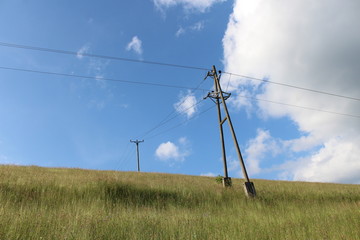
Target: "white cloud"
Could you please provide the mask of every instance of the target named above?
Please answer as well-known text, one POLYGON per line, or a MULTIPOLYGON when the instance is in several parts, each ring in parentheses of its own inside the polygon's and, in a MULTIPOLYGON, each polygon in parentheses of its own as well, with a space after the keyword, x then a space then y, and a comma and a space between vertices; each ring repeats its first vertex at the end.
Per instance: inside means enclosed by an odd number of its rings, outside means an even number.
POLYGON ((97 85, 103 89, 105 90, 107 87, 107 82, 103 79, 106 77, 104 76, 106 71, 105 71, 110 62, 109 60, 103 61, 105 60, 89 58, 88 69, 88 73, 95 76, 96 84, 97 85))
POLYGON ((204 22, 202 21, 198 21, 200 22, 197 22, 190 26, 186 27, 180 27, 175 34, 176 37, 181 37, 179 36, 183 35, 189 31, 192 32, 198 32, 203 30, 205 26, 204 22))
POLYGON ((197 109, 197 102, 196 98, 192 92, 191 91, 187 91, 189 92, 184 96, 181 96, 179 101, 178 102, 174 104, 174 109, 175 107, 176 111, 182 114, 186 114, 189 119, 191 117, 196 113, 197 109))
MULTIPOLYGON (((238 176, 242 176, 240 170, 241 172, 240 167, 240 162, 238 158, 235 158, 231 156, 227 156, 227 168, 229 172, 237 172, 238 174, 238 176)), ((222 158, 221 161, 223 161, 222 158)))
POLYGON ((213 177, 218 176, 214 173, 210 172, 206 173, 201 173, 200 176, 213 177))
POLYGON ((185 10, 190 11, 195 11, 204 12, 208 9, 213 5, 217 3, 225 2, 227 0, 153 0, 154 4, 158 9, 163 11, 163 10, 173 6, 182 5, 185 10))
POLYGON ((189 144, 189 142, 187 138, 186 137, 182 137, 179 139, 179 143, 183 145, 185 145, 189 144))
POLYGON ((172 164, 175 162, 183 162, 185 159, 190 153, 189 147, 189 143, 187 139, 183 137, 179 139, 179 144, 177 145, 174 143, 170 141, 163 143, 161 143, 158 147, 155 152, 155 156, 161 160, 169 163, 172 164))
POLYGON ((88 66, 88 69, 89 73, 94 74, 97 76, 102 76, 104 71, 105 71, 110 62, 109 60, 105 60, 95 59, 90 59, 88 66))
POLYGON ((184 34, 185 34, 186 30, 182 27, 180 27, 177 31, 175 35, 177 36, 175 37, 179 37, 184 34))
POLYGON ((77 55, 75 56, 79 59, 82 59, 83 58, 83 54, 84 54, 88 53, 90 49, 90 45, 88 44, 83 45, 77 52, 77 55))
POLYGON ((204 26, 204 22, 203 21, 199 21, 200 22, 196 22, 194 25, 190 26, 190 29, 195 31, 199 31, 203 30, 204 26))
MULTIPOLYGON (((330 182, 355 183, 360 185, 360 163, 359 159, 360 153, 360 148, 354 145, 354 142, 350 142, 337 138, 328 140, 319 151, 310 157, 299 160, 296 168, 292 169, 292 173, 294 177, 294 180, 307 181, 330 182)), ((356 142, 360 144, 360 141, 356 142)))
POLYGON ((168 142, 160 144, 158 148, 156 150, 156 155, 159 159, 164 160, 174 159, 178 159, 180 155, 179 148, 173 143, 169 141, 168 142))
POLYGON ((248 171, 250 175, 254 175, 260 173, 262 170, 260 164, 264 157, 270 154, 274 156, 281 152, 282 144, 277 141, 273 138, 271 136, 269 131, 261 130, 263 129, 257 129, 257 136, 253 139, 249 140, 248 144, 245 150, 246 162, 248 165, 248 171))
POLYGON ((127 44, 126 50, 129 51, 134 51, 136 54, 141 55, 142 55, 143 51, 142 45, 142 41, 136 36, 134 36, 131 41, 127 44))
MULTIPOLYGON (((360 2, 356 0, 343 1, 337 0, 320 1, 304 0, 289 1, 285 0, 270 1, 266 0, 237 0, 230 18, 225 35, 223 39, 225 71, 259 77, 268 77, 273 81, 356 97, 360 95, 360 69, 358 65, 360 58, 360 2)), ((289 169, 285 169, 292 179, 312 181, 358 182, 360 169, 356 153, 360 153, 360 141, 358 137, 360 126, 358 119, 288 107, 262 102, 253 103, 243 100, 236 107, 251 106, 253 110, 260 111, 263 116, 274 118, 289 117, 301 133, 305 133, 308 136, 283 142, 295 152, 307 151, 308 157, 302 158, 287 165, 289 169), (319 152, 308 151, 315 147, 320 148, 319 152), (339 168, 342 173, 335 174, 339 168)), ((244 92, 250 96, 291 104, 338 112, 360 115, 359 101, 338 98, 270 84, 262 84, 258 81, 247 80, 232 76, 229 90, 244 92)))
POLYGON ((98 85, 102 88, 106 88, 107 85, 105 79, 104 81, 104 77, 101 75, 96 75, 95 78, 98 85))
POLYGON ((113 92, 112 88, 108 86, 106 79, 105 81, 106 75, 106 70, 111 60, 106 60, 91 58, 89 58, 84 62, 87 66, 87 75, 94 77, 94 80, 90 81, 85 79, 77 83, 71 83, 70 88, 73 93, 78 95, 78 98, 82 98, 87 101, 87 107, 90 109, 95 109, 100 110, 104 109, 109 102, 113 100, 113 92), (102 91, 97 91, 97 96, 88 97, 84 95, 81 90, 82 88, 90 89, 95 88, 102 91))
POLYGON ((283 142, 284 146, 290 150, 294 152, 299 152, 311 150, 315 147, 313 146, 318 146, 322 144, 322 140, 313 135, 309 135, 307 136, 303 136, 299 138, 295 139, 287 140, 283 142))

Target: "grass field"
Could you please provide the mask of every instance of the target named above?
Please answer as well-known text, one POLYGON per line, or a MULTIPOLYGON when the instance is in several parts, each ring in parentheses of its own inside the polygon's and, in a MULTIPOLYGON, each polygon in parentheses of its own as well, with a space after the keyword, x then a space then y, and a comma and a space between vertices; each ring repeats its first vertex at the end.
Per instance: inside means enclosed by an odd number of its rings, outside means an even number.
POLYGON ((252 200, 245 197, 240 179, 233 179, 233 188, 225 189, 212 178, 206 177, 145 173, 100 171, 74 169, 60 169, 33 167, 26 167, 2 165, 0 169, 0 240, 25 239, 178 239, 342 239, 360 239, 360 185, 352 185, 254 180, 258 197, 252 200))

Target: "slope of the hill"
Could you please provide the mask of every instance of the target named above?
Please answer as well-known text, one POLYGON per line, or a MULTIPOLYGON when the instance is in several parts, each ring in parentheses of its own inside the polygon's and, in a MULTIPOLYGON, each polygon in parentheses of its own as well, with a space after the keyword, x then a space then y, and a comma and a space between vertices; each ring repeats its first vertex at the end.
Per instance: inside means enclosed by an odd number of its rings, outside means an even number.
POLYGON ((95 171, 76 169, 60 169, 1 165, 0 170, 0 239, 87 239, 245 239, 360 239, 360 185, 352 185, 254 180, 258 195, 256 199, 249 199, 244 196, 241 179, 235 179, 231 189, 225 189, 212 178, 192 176, 127 172, 95 171))

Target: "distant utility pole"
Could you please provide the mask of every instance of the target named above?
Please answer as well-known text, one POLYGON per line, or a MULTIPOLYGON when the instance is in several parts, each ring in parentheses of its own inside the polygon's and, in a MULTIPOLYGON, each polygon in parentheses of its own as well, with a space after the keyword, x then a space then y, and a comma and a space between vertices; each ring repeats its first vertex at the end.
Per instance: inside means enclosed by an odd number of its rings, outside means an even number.
POLYGON ((145 140, 138 141, 140 140, 134 140, 136 141, 131 140, 129 141, 136 144, 137 152, 137 168, 139 173, 140 171, 140 166, 139 151, 139 143, 145 142, 143 141, 145 140))
MULTIPOLYGON (((229 98, 231 94, 222 91, 220 83, 220 78, 217 73, 215 66, 212 66, 212 71, 209 71, 205 78, 210 77, 214 79, 214 91, 208 93, 206 98, 210 98, 217 106, 218 112, 218 116, 220 131, 220 137, 222 148, 222 154, 224 167, 224 171, 223 186, 227 187, 231 186, 231 178, 228 177, 226 158, 224 137, 223 134, 223 129, 222 125, 227 121, 231 132, 234 143, 242 169, 243 174, 245 179, 244 188, 246 195, 250 197, 256 197, 256 192, 254 184, 250 180, 247 173, 244 162, 238 143, 237 139, 226 103, 225 101, 229 98), (226 115, 224 119, 222 119, 221 114, 221 110, 220 105, 222 104, 224 110, 226 115)), ((218 72, 221 74, 221 71, 218 72)))

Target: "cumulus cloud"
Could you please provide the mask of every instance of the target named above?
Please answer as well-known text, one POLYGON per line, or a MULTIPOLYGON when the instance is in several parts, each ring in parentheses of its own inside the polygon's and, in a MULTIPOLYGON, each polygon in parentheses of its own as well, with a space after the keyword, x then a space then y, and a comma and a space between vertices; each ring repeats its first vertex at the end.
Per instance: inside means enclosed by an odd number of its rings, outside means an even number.
POLYGON ((275 155, 281 152, 281 143, 278 143, 275 139, 271 137, 270 132, 262 129, 257 129, 257 136, 249 141, 247 146, 245 150, 246 161, 248 165, 248 171, 250 175, 254 175, 260 173, 262 169, 261 170, 260 164, 264 157, 269 154, 275 155))
MULTIPOLYGON (((360 57, 360 2, 356 0, 343 1, 337 0, 320 1, 302 0, 289 1, 285 0, 270 1, 266 0, 236 0, 223 41, 225 71, 251 76, 262 77, 273 81, 356 97, 360 96, 360 69, 358 65, 360 57)), ((303 157, 283 165, 289 168, 284 170, 291 179, 311 181, 350 182, 359 182, 359 176, 360 168, 358 154, 360 150, 360 140, 358 136, 360 129, 359 119, 305 110, 300 108, 292 108, 265 102, 252 102, 248 100, 238 101, 237 108, 249 106, 263 116, 270 118, 288 117, 294 122, 300 132, 307 136, 286 141, 291 151, 308 153, 308 157, 303 157), (308 150, 316 147, 320 150, 315 152, 308 150)), ((251 80, 232 76, 229 86, 230 91, 242 92, 247 96, 330 111, 360 115, 360 105, 358 101, 333 97, 251 80)))
POLYGON ((172 164, 176 162, 183 162, 185 159, 190 153, 188 140, 184 137, 179 139, 179 141, 178 145, 170 141, 165 142, 160 144, 156 150, 155 152, 155 156, 162 161, 168 162, 172 164))
POLYGON ((354 145, 354 142, 338 138, 333 138, 324 143, 324 147, 313 155, 298 161, 296 167, 291 170, 294 180, 307 181, 330 182, 355 183, 360 185, 360 162, 359 160, 360 148, 354 145))
POLYGON ((156 155, 159 159, 163 160, 174 159, 178 159, 180 155, 179 148, 173 143, 169 141, 168 142, 160 144, 156 151, 156 155))
POLYGON ((143 51, 142 45, 142 41, 137 37, 139 36, 134 36, 131 41, 127 44, 126 50, 129 51, 134 51, 136 54, 141 55, 142 55, 143 51))
POLYGON ((208 9, 213 5, 217 3, 225 2, 227 0, 153 0, 154 4, 158 10, 163 10, 173 6, 182 5, 184 9, 188 11, 190 10, 204 12, 208 9))
POLYGON ((188 118, 192 117, 196 112, 197 110, 197 102, 196 98, 192 92, 190 91, 189 90, 185 96, 181 96, 179 101, 178 102, 174 104, 174 108, 175 108, 177 112, 187 115, 188 118))

